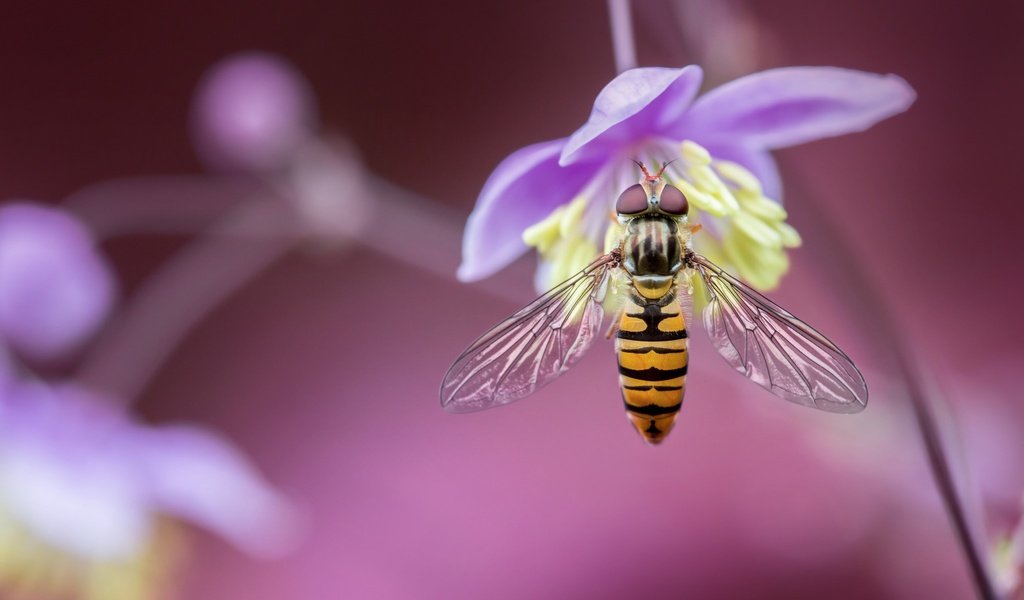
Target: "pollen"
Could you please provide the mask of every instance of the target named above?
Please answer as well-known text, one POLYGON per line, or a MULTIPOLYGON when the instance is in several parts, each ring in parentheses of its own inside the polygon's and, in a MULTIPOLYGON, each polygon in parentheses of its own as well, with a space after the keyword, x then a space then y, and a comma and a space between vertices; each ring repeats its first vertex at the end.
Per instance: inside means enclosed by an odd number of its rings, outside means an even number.
POLYGON ((526 244, 537 249, 542 261, 550 265, 541 287, 549 288, 568 278, 583 268, 596 258, 599 250, 596 243, 586 235, 586 210, 588 206, 588 196, 581 195, 568 204, 557 207, 544 219, 526 229, 523 234, 523 239, 526 244))
POLYGON ((766 196, 762 183, 754 173, 738 163, 717 158, 705 148, 692 140, 686 140, 678 146, 680 164, 670 171, 671 182, 685 194, 692 207, 690 220, 706 225, 705 233, 695 239, 696 250, 718 261, 757 288, 767 290, 775 287, 789 267, 786 249, 798 247, 802 241, 798 232, 786 222, 788 214, 779 202, 766 196))
POLYGON ((709 151, 702 146, 690 140, 687 140, 681 143, 680 153, 683 160, 692 165, 710 165, 712 160, 709 151))
MULTIPOLYGON (((709 150, 691 139, 660 146, 660 151, 644 156, 653 164, 674 159, 665 169, 665 179, 684 193, 690 205, 689 223, 703 226, 702 234, 693 238, 693 248, 759 289, 768 290, 776 287, 789 267, 788 249, 801 245, 800 234, 786 222, 789 215, 780 203, 766 195, 763 184, 753 172, 736 162, 717 158, 709 150)), ((522 238, 527 245, 536 248, 544 266, 537 282, 539 288, 548 289, 576 273, 596 258, 602 247, 608 253, 622 237, 622 226, 614 220, 609 224, 606 211, 621 189, 604 189, 620 186, 624 176, 608 178, 618 185, 598 185, 599 179, 590 183, 572 201, 557 207, 548 215, 524 231, 522 238)))
POLYGON ((562 217, 567 211, 565 206, 560 206, 553 211, 548 217, 524 230, 522 237, 523 241, 529 246, 536 247, 541 254, 547 252, 560 240, 561 225, 562 217))
POLYGON ((762 192, 761 183, 750 171, 738 164, 730 161, 719 160, 715 162, 715 169, 721 177, 730 182, 742 191, 747 191, 760 196, 762 192))
POLYGON ((700 191, 717 199, 725 208, 725 214, 730 214, 739 209, 739 205, 729 188, 709 165, 693 165, 687 170, 691 183, 700 191))
POLYGON ((582 217, 587 204, 587 198, 581 195, 568 205, 567 209, 561 216, 559 224, 559 231, 562 237, 569 237, 573 231, 579 228, 582 217))
POLYGON ((136 554, 117 559, 100 559, 84 557, 59 549, 31 534, 28 530, 0 511, 0 590, 4 597, 51 599, 78 598, 85 600, 140 600, 163 596, 171 585, 183 556, 184 549, 180 531, 168 521, 159 521, 148 541, 136 554))

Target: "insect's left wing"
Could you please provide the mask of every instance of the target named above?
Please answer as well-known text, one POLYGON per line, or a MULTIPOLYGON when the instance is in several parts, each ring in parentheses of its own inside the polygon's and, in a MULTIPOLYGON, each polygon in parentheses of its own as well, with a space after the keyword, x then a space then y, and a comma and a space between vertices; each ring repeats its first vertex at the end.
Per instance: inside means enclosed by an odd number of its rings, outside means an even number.
POLYGON ((701 256, 694 254, 694 262, 708 290, 709 300, 703 312, 705 329, 719 352, 736 370, 774 394, 790 401, 831 412, 844 413, 858 412, 866 406, 868 397, 867 387, 862 375, 847 355, 823 335, 773 302, 701 256))
POLYGON ((566 371, 589 349, 601 325, 604 312, 602 306, 611 269, 618 265, 619 255, 611 253, 599 258, 575 275, 538 298, 488 331, 463 352, 447 372, 440 390, 442 407, 451 412, 471 412, 509 403, 531 393, 550 382, 566 371))

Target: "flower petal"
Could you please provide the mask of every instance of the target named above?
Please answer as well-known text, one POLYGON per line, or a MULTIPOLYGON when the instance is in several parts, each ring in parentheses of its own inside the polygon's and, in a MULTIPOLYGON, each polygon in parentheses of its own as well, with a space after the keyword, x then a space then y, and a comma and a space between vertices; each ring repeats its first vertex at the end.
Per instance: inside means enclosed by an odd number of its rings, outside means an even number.
POLYGON ((704 143, 741 143, 749 147, 775 148, 789 146, 827 137, 864 130, 881 120, 904 111, 913 103, 916 93, 903 79, 895 75, 883 75, 831 67, 796 67, 769 70, 744 77, 714 89, 697 100, 687 113, 681 127, 686 136, 704 143))
POLYGON ((782 201, 782 184, 780 175, 774 159, 768 151, 734 144, 700 143, 710 152, 714 159, 731 161, 739 164, 753 173, 759 180, 765 195, 773 200, 782 201))
POLYGON ((133 459, 119 444, 128 423, 114 410, 76 388, 65 386, 54 388, 35 382, 24 382, 8 387, 0 414, 0 509, 37 538, 68 553, 100 561, 123 559, 139 551, 147 540, 152 524, 152 515, 137 482, 133 459))
POLYGON ((13 203, 0 208, 0 335, 14 350, 43 360, 57 357, 80 343, 95 330, 106 316, 113 302, 114 290, 113 275, 97 250, 89 233, 82 224, 63 211, 31 203, 13 203))
MULTIPOLYGON (((8 387, 13 381, 13 366, 7 350, 0 344, 0 406, 4 402, 5 394, 8 387)), ((0 409, 0 414, 2 414, 2 409, 0 409)))
POLYGON ((537 144, 520 149, 502 161, 486 182, 466 226, 463 241, 463 261, 458 270, 458 278, 463 281, 472 281, 487 277, 511 262, 527 250, 521 235, 526 228, 541 220, 558 206, 569 202, 598 171, 601 163, 595 159, 566 167, 558 166, 558 156, 566 140, 561 139, 537 144))
POLYGON ((562 151, 559 164, 568 165, 590 157, 607 155, 609 148, 621 148, 651 135, 661 135, 682 117, 699 89, 702 79, 702 71, 698 66, 692 65, 681 69, 657 68, 639 68, 622 72, 599 93, 587 122, 571 136, 562 151))
POLYGON ((140 429, 137 433, 137 455, 149 480, 147 488, 150 492, 152 502, 168 513, 178 516, 212 530, 243 549, 258 555, 274 555, 286 550, 294 543, 298 530, 297 516, 284 498, 266 483, 247 459, 226 441, 208 430, 189 426, 167 426, 153 429, 140 429))

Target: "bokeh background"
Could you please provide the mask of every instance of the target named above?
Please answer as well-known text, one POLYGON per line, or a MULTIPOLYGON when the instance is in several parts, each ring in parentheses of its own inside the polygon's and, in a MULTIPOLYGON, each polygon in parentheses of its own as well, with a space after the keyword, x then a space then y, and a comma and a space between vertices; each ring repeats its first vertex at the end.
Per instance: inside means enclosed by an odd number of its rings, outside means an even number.
MULTIPOLYGON (((900 332, 948 393, 991 540, 1008 534, 1019 518, 1024 481, 1024 411, 1015 380, 1022 362, 1019 270, 1020 184, 1022 9, 1017 2, 734 2, 731 20, 716 16, 711 3, 635 2, 634 15, 641 66, 705 63, 712 85, 755 69, 793 65, 833 65, 904 76, 919 96, 910 111, 864 132, 782 151, 780 159, 792 221, 807 241, 775 298, 825 331, 863 364, 874 395, 868 412, 850 418, 816 414, 774 399, 738 378, 707 347, 695 349, 687 402, 673 436, 661 448, 646 448, 625 423, 609 348, 599 348, 570 374, 527 401, 488 413, 453 417, 439 409, 435 390, 446 367, 468 342, 530 295, 530 257, 500 276, 490 290, 455 282, 461 224, 492 167, 521 145, 566 135, 582 123, 598 90, 615 75, 606 6, 601 2, 380 2, 11 4, 0 22, 0 198, 58 202, 90 184, 127 176, 211 174, 197 156, 189 128, 193 95, 206 69, 234 52, 258 50, 279 54, 305 76, 316 99, 322 135, 349 140, 368 170, 410 192, 437 220, 372 220, 368 230, 416 241, 390 254, 358 244, 290 253, 201 321, 144 390, 136 408, 150 422, 191 421, 211 425, 231 439, 307 514, 307 535, 291 554, 272 561, 256 560, 203 531, 192 530, 178 592, 186 598, 676 598, 967 598, 971 581, 935 492, 883 336, 844 277, 845 265, 804 207, 811 206, 831 219, 899 321, 900 332), (395 258, 402 253, 429 256, 432 270, 395 258)), ((105 244, 127 299, 150 274, 194 239, 191 235, 124 235, 105 244)), ((370 185, 365 200, 386 203, 385 193, 370 185)))

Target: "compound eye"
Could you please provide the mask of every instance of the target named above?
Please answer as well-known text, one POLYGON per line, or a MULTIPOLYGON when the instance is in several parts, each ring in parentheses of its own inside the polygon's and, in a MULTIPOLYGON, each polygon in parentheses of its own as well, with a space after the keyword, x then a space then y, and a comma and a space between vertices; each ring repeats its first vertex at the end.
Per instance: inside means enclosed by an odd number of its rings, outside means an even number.
POLYGON ((684 215, 688 213, 688 202, 684 194, 676 187, 666 184, 661 193, 659 201, 659 206, 660 210, 668 214, 675 215, 684 215))
POLYGON ((616 203, 616 212, 623 215, 628 215, 641 213, 647 210, 649 206, 647 193, 640 184, 634 184, 621 193, 616 203))

